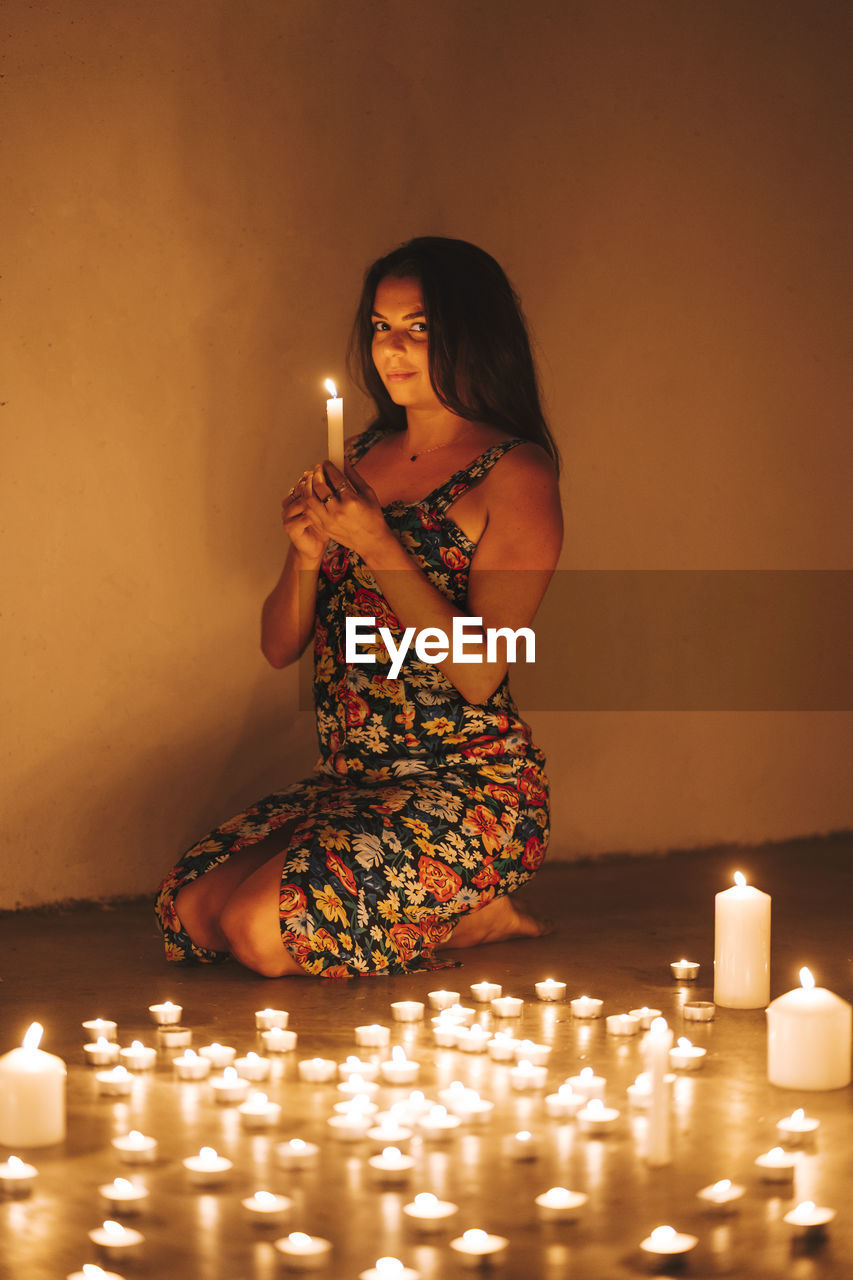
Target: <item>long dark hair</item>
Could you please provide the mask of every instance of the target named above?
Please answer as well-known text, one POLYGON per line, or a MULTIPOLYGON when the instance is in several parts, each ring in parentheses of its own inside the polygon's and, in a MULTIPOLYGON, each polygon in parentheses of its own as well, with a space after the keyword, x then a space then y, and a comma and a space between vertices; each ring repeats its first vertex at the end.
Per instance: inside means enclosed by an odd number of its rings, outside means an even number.
POLYGON ((392 430, 406 429, 406 410, 392 401, 374 365, 372 354, 374 300, 379 283, 386 277, 417 280, 421 288, 427 324, 430 380, 441 403, 463 419, 478 421, 540 444, 559 468, 559 454, 543 413, 528 332, 518 297, 500 265, 488 253, 466 241, 442 237, 420 237, 411 240, 374 262, 367 271, 350 341, 349 358, 351 375, 376 404, 377 416, 373 425, 392 430))

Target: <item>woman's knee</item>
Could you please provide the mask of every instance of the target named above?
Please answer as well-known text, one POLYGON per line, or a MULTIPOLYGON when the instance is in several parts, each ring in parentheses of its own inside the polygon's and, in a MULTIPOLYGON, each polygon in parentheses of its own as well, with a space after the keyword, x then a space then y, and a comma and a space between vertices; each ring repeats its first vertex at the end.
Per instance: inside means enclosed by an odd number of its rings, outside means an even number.
POLYGON ((261 912, 252 904, 242 902, 238 893, 225 906, 220 917, 220 925, 232 956, 247 968, 265 977, 279 977, 303 972, 292 958, 283 945, 277 923, 271 923, 266 912, 261 912))

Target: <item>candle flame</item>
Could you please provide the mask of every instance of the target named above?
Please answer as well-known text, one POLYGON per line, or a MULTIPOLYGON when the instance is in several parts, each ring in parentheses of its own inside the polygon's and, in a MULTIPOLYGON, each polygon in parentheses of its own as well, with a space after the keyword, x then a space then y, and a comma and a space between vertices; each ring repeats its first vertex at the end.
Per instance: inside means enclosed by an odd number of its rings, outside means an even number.
POLYGON ((258 1207, 265 1208, 271 1208, 275 1205, 276 1197, 273 1193, 264 1190, 260 1190, 255 1193, 253 1198, 258 1207))
POLYGON ((213 1148, 208 1146, 204 1146, 200 1149, 199 1158, 204 1161, 209 1162, 218 1159, 218 1152, 213 1148))
POLYGON ((11 1155, 7 1162, 9 1172, 13 1174, 18 1174, 22 1172, 25 1166, 24 1162, 18 1157, 14 1155, 11 1155))
POLYGON ((806 990, 813 990, 815 986, 815 980, 811 972, 807 967, 804 967, 799 970, 799 978, 802 988, 806 990))
POLYGON ((651 1233, 650 1238, 654 1244, 667 1244, 671 1243, 677 1233, 672 1226, 665 1225, 655 1228, 651 1233))
POLYGON ((289 1234, 288 1239, 295 1247, 305 1247, 311 1243, 311 1236, 305 1233, 297 1231, 289 1234))
POLYGON ((657 1017, 652 1020, 650 1027, 651 1032, 659 1034, 669 1029, 666 1019, 662 1017, 657 1017))
POLYGON ((117 1192, 126 1193, 133 1190, 133 1184, 127 1179, 120 1177, 115 1177, 113 1185, 117 1192))
POLYGON ((393 1146, 387 1146, 382 1149, 382 1157, 386 1160, 393 1162, 399 1161, 402 1155, 401 1149, 393 1146))
POLYGON ((437 1202, 437 1197, 432 1193, 417 1193, 414 1198, 414 1203, 420 1208, 432 1208, 437 1202))
POLYGON ((407 1062, 407 1058, 405 1050, 402 1046, 394 1046, 392 1049, 392 1062, 396 1064, 404 1064, 407 1062))
POLYGON ((734 882, 738 887, 742 887, 746 886, 747 882, 746 878, 742 872, 736 871, 734 874, 734 882))
POLYGON ((693 1048, 692 1043, 687 1037, 679 1037, 677 1042, 679 1049, 685 1050, 693 1048))
POLYGON ((712 1188, 713 1191, 720 1194, 728 1192, 731 1188, 732 1184, 730 1179, 722 1179, 715 1183, 712 1188))
POLYGON ((402 1276, 405 1270, 403 1262, 399 1259, 389 1256, 377 1259, 375 1266, 376 1275, 383 1280, 394 1280, 394 1278, 402 1276))
POLYGON ((335 383, 330 379, 326 379, 324 383, 325 389, 328 391, 331 398, 338 398, 338 394, 335 383))
POLYGON ((486 1244, 488 1237, 487 1233, 481 1229, 470 1229, 463 1232, 462 1238, 466 1243, 475 1248, 481 1248, 486 1244))
POLYGON ((121 1224, 113 1220, 106 1220, 103 1224, 103 1228, 107 1235, 117 1239, 124 1235, 125 1229, 121 1224))
POLYGON ((32 1051, 38 1048, 42 1038, 43 1032, 43 1026, 37 1022, 33 1022, 30 1026, 25 1034, 23 1041, 23 1048, 32 1051))
POLYGON ((84 1263, 82 1267, 82 1272, 86 1280, 98 1280, 106 1274, 103 1269, 95 1264, 88 1263, 84 1263))
POLYGON ((131 1044, 131 1049, 135 1052, 143 1050, 145 1046, 138 1040, 133 1040, 131 1044))
POLYGON ((798 1123, 803 1121, 805 1117, 805 1113, 803 1108, 798 1108, 793 1111, 791 1115, 791 1119, 798 1123))

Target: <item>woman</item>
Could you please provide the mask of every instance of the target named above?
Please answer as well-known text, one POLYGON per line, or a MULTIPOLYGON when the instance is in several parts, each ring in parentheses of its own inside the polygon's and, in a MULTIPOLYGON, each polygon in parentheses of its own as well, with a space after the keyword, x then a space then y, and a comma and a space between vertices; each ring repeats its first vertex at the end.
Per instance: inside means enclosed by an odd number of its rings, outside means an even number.
POLYGON ((170 960, 214 960, 229 954, 259 974, 343 976, 442 967, 435 951, 540 932, 538 924, 508 896, 532 875, 543 859, 548 837, 548 797, 543 758, 508 693, 506 652, 474 664, 452 650, 438 663, 422 661, 411 648, 396 679, 383 643, 347 662, 346 618, 374 618, 399 647, 404 630, 439 629, 450 637, 455 616, 482 619, 483 629, 529 627, 557 561, 562 535, 555 448, 542 414, 529 343, 517 299, 501 268, 488 254, 463 241, 428 236, 410 242, 375 263, 366 274, 350 355, 378 411, 372 427, 349 442, 343 475, 328 459, 303 475, 281 504, 290 545, 281 577, 262 607, 262 651, 275 668, 295 662, 314 636, 316 725, 322 754, 314 775, 264 799, 193 846, 161 886, 157 906, 170 960))

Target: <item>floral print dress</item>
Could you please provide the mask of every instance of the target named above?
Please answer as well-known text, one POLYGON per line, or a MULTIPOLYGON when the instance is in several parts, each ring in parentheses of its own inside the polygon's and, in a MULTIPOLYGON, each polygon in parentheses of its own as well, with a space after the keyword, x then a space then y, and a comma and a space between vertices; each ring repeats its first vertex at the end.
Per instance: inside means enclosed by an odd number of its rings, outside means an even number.
MULTIPOLYGON (((372 648, 361 641, 358 653, 375 655, 375 664, 345 662, 345 618, 375 617, 375 627, 387 626, 398 645, 402 629, 364 562, 354 552, 331 541, 319 573, 314 638, 314 698, 321 757, 312 776, 267 796, 211 833, 186 853, 160 886, 156 907, 170 961, 215 961, 225 955, 195 945, 181 927, 173 902, 183 885, 288 823, 291 831, 280 886, 280 925, 283 944, 306 973, 327 977, 401 973, 447 965, 433 955, 462 915, 520 887, 542 864, 549 834, 548 786, 542 757, 513 701, 506 678, 485 703, 471 705, 435 665, 420 661, 410 647, 397 679, 388 678, 391 661, 380 638, 372 648)), ((495 444, 417 503, 392 502, 384 510, 385 520, 431 583, 466 614, 468 571, 476 548, 452 518, 450 506, 522 440, 514 438, 495 444)), ((356 463, 381 436, 373 427, 353 441, 348 456, 356 463)))

